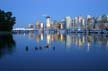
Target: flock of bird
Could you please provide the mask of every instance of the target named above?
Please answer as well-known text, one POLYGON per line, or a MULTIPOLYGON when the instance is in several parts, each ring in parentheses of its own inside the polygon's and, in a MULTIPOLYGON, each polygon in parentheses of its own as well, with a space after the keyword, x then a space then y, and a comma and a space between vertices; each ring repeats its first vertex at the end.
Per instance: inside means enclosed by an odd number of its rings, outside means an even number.
MULTIPOLYGON (((51 49, 55 50, 55 46, 51 47, 49 46, 51 45, 46 44, 48 45, 42 46, 37 47, 36 45, 35 50, 41 50, 47 48, 53 48, 51 49)), ((25 49, 27 51, 28 51, 30 47, 26 46, 25 49)))

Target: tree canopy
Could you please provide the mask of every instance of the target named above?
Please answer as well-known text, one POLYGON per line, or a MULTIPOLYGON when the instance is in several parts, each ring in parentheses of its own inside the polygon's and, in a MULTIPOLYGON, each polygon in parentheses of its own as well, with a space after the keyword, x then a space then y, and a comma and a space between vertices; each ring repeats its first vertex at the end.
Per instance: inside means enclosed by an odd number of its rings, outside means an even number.
POLYGON ((16 21, 16 17, 14 17, 12 16, 12 12, 6 12, 0 9, 0 31, 8 31, 8 32, 12 31, 13 27, 16 22, 14 21, 16 21))

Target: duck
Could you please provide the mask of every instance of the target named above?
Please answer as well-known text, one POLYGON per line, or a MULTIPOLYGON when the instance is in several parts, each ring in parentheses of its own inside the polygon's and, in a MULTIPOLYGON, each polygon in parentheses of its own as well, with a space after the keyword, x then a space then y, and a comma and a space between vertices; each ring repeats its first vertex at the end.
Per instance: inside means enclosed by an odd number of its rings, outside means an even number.
POLYGON ((41 45, 40 48, 39 46, 40 50, 42 49, 41 45))
POLYGON ((27 52, 29 48, 28 47, 27 45, 25 49, 26 49, 26 50, 27 52))
POLYGON ((36 48, 35 46, 35 50, 38 50, 37 46, 36 48))
POLYGON ((49 48, 49 47, 48 43, 45 47, 45 48, 49 48))

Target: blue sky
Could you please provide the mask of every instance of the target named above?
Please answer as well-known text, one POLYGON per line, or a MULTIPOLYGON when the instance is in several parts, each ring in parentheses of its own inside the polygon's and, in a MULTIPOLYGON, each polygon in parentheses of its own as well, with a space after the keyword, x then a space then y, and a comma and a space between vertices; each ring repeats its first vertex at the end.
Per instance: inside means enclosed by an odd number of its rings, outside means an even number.
POLYGON ((0 9, 7 11, 12 11, 14 16, 16 16, 16 25, 13 27, 26 27, 27 25, 32 23, 35 24, 36 20, 40 20, 44 22, 45 22, 45 17, 42 15, 47 15, 51 16, 51 20, 53 21, 54 20, 59 20, 57 21, 61 20, 65 18, 65 16, 69 16, 73 17, 81 15, 81 16, 85 17, 87 15, 98 16, 104 14, 108 14, 108 0, 0 0, 0 9))

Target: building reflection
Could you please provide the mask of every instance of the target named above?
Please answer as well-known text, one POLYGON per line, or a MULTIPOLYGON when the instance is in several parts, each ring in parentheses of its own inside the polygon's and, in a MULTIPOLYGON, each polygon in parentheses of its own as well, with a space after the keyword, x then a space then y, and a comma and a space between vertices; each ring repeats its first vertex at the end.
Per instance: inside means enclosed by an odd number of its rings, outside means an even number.
POLYGON ((40 34, 36 34, 36 42, 39 42, 41 39, 40 34))
POLYGON ((29 40, 30 39, 34 39, 35 35, 33 32, 29 32, 28 35, 29 40))
POLYGON ((72 42, 71 41, 71 36, 70 35, 66 35, 66 46, 69 47, 70 47, 72 42))
POLYGON ((40 36, 41 40, 44 40, 44 34, 42 32, 40 36))
POLYGON ((13 38, 12 34, 0 34, 0 57, 1 59, 4 55, 8 54, 12 54, 16 45, 16 44, 13 38))
POLYGON ((80 34, 76 33, 70 34, 56 33, 44 34, 46 33, 41 33, 39 34, 34 34, 36 35, 32 37, 35 38, 36 38, 36 42, 39 43, 40 41, 44 41, 45 39, 46 43, 46 47, 47 45, 48 47, 52 44, 50 43, 55 43, 55 41, 59 41, 62 42, 60 43, 65 42, 65 44, 67 48, 73 47, 75 47, 71 45, 74 45, 79 48, 83 48, 82 49, 84 48, 85 49, 86 47, 87 51, 90 51, 90 48, 93 48, 92 45, 98 45, 96 46, 100 45, 102 48, 104 46, 105 49, 108 45, 108 35, 106 34, 90 34, 78 33, 80 34))
POLYGON ((49 45, 51 41, 51 35, 49 34, 47 34, 47 44, 49 45))

